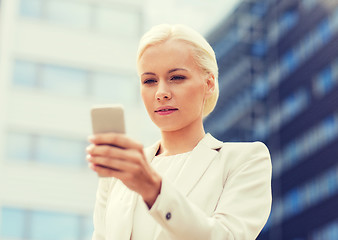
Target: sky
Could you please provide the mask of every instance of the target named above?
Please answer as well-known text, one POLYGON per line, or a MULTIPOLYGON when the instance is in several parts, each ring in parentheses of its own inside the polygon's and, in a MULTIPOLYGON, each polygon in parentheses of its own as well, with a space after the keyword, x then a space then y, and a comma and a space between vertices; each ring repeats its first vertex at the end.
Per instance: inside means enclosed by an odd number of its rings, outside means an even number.
POLYGON ((234 9, 241 0, 144 0, 146 17, 145 30, 148 30, 151 26, 162 23, 176 24, 175 23, 185 24, 193 28, 205 36, 223 19, 234 9))

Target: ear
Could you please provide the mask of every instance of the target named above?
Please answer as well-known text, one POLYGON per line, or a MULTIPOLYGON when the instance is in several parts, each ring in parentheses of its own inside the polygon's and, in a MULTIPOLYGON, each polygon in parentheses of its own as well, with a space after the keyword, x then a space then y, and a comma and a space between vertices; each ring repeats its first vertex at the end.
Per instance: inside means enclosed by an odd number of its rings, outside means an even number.
POLYGON ((206 96, 207 98, 211 96, 214 92, 215 88, 215 78, 214 74, 210 73, 207 75, 206 82, 206 96))

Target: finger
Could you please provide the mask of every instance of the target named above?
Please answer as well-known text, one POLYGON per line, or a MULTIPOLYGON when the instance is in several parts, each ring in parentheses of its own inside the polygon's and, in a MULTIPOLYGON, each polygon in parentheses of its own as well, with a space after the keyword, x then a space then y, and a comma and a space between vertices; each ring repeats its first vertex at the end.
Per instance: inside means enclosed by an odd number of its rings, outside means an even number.
POLYGON ((130 173, 126 172, 124 172, 112 169, 113 168, 109 168, 99 165, 97 165, 93 163, 89 163, 89 167, 94 171, 101 177, 113 177, 122 180, 128 176, 130 176, 130 173))
POLYGON ((130 162, 118 159, 113 159, 102 157, 89 157, 88 160, 89 162, 101 167, 108 168, 115 171, 125 171, 123 172, 130 171, 134 171, 136 167, 137 166, 133 163, 130 163, 130 162))
POLYGON ((138 151, 143 151, 143 145, 136 141, 128 137, 124 134, 116 133, 101 133, 103 134, 99 134, 93 135, 88 138, 90 142, 96 144, 96 145, 103 144, 107 144, 117 146, 122 148, 135 149, 140 150, 138 151))
POLYGON ((123 159, 127 161, 135 162, 139 162, 142 161, 143 157, 142 152, 141 154, 138 150, 132 149, 122 149, 117 147, 106 145, 90 145, 87 149, 87 153, 92 156, 99 156, 117 159, 123 159))
POLYGON ((113 170, 108 168, 103 167, 99 165, 96 165, 92 163, 90 163, 88 164, 90 168, 94 171, 101 177, 113 177, 113 170))

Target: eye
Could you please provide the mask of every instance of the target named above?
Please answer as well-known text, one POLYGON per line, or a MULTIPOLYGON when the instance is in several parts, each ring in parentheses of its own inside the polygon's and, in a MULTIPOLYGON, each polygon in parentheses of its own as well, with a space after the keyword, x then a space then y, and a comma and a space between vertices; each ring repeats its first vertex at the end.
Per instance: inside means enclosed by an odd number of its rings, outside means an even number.
POLYGON ((143 84, 151 84, 156 83, 156 80, 154 79, 145 79, 143 82, 143 84))
POLYGON ((186 79, 186 77, 182 75, 175 75, 171 77, 170 80, 182 80, 186 79))

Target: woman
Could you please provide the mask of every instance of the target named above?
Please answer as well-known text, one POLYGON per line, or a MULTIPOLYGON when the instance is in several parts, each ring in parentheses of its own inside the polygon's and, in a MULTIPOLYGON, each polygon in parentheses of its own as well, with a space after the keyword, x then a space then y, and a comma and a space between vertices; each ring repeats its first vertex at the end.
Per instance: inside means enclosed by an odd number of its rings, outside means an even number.
POLYGON ((181 25, 159 25, 154 27, 141 38, 138 53, 137 64, 141 85, 141 94, 149 116, 161 131, 161 141, 144 150, 142 145, 122 134, 101 134, 89 137, 91 144, 87 149, 89 165, 100 177, 97 198, 94 215, 94 229, 93 239, 131 240, 166 239, 198 240, 235 239, 245 240, 255 239, 267 221, 271 205, 271 163, 268 149, 261 142, 249 143, 222 143, 204 132, 203 118, 212 111, 218 98, 217 65, 214 51, 202 36, 191 29, 181 25))

